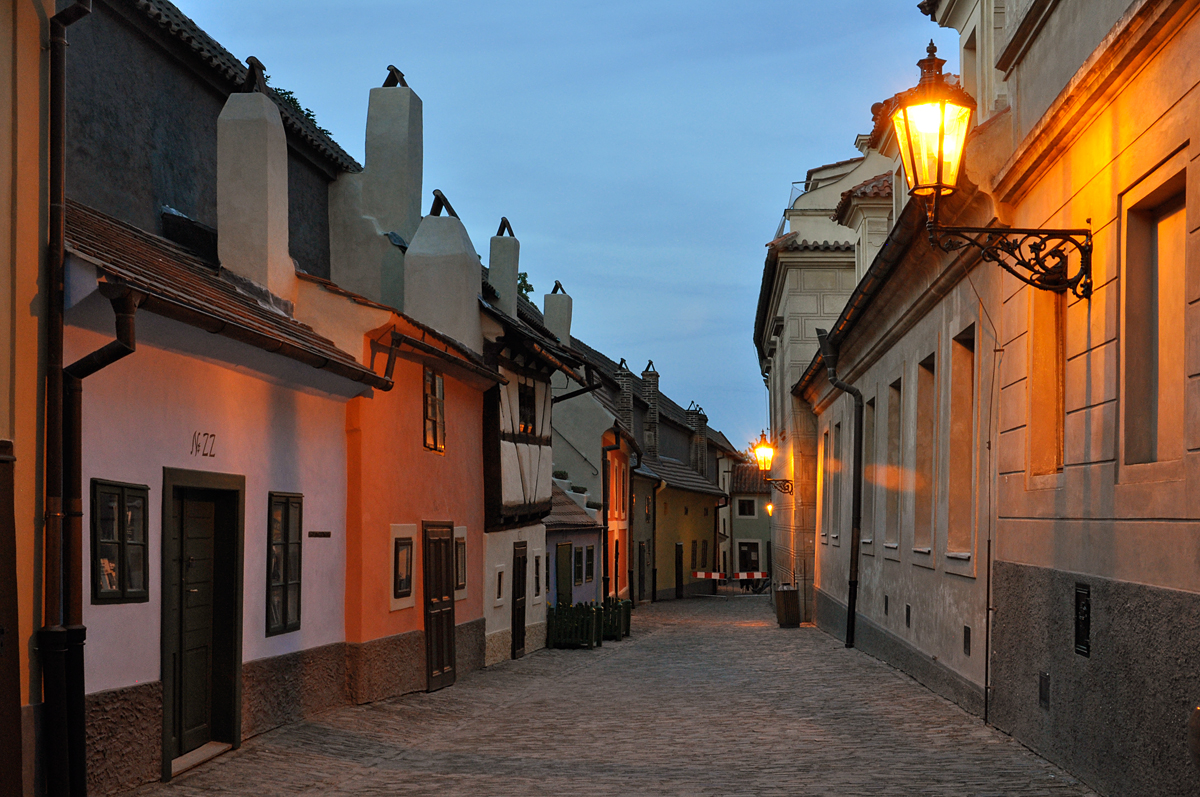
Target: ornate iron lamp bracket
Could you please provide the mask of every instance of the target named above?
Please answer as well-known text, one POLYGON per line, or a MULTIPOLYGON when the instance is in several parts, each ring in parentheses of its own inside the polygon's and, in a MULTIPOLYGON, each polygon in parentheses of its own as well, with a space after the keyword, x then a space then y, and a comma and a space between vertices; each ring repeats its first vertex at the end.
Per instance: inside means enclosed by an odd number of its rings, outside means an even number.
POLYGON ((1088 298, 1092 292, 1091 270, 1092 234, 1090 229, 1067 229, 1051 230, 1020 228, 943 227, 930 223, 928 227, 930 245, 949 253, 971 246, 979 250, 983 260, 997 264, 1021 281, 1038 289, 1062 293, 1069 290, 1080 298, 1088 298), (1069 270, 1071 252, 1079 253, 1079 266, 1072 275, 1069 270))
POLYGON ((763 477, 765 483, 778 490, 789 495, 793 493, 793 484, 791 480, 779 479, 772 479, 763 477))

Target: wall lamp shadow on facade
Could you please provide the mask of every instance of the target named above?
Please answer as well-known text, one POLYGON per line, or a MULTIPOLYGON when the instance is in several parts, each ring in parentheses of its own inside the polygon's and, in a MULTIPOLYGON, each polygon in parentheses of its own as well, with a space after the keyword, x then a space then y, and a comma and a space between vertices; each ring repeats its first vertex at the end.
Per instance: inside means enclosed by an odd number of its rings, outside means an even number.
POLYGON ((1090 229, 1056 229, 975 227, 944 227, 938 223, 940 200, 955 190, 976 102, 961 86, 948 82, 941 69, 945 61, 936 57, 936 48, 931 40, 926 57, 918 62, 922 74, 917 86, 895 96, 884 110, 894 127, 910 196, 922 198, 926 202, 928 235, 931 245, 948 253, 971 246, 978 249, 983 260, 996 263, 1018 279, 1035 288, 1061 293, 1069 290, 1082 299, 1091 296, 1091 272, 1092 234, 1090 229), (1073 273, 1069 264, 1073 253, 1078 255, 1078 267, 1073 273))
POLYGON ((767 476, 770 472, 774 454, 774 448, 766 438, 764 429, 760 434, 760 440, 754 445, 754 454, 763 481, 770 486, 786 494, 793 494, 793 484, 791 480, 781 479, 772 479, 767 476))

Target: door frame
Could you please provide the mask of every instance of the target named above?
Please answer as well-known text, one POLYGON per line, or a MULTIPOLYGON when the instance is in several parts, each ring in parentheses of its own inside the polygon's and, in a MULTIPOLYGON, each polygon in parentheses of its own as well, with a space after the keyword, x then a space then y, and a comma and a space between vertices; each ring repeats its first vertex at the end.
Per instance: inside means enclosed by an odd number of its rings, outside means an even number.
MULTIPOLYGON (((221 620, 230 636, 225 642, 224 673, 218 672, 218 662, 214 656, 214 680, 221 676, 230 685, 222 709, 228 714, 223 729, 214 724, 214 739, 228 743, 237 749, 241 741, 243 614, 244 592, 245 476, 163 467, 160 539, 160 669, 162 689, 162 782, 168 782, 172 776, 172 760, 177 757, 172 745, 175 708, 176 681, 172 658, 180 643, 179 606, 177 593, 181 535, 173 513, 174 496, 177 489, 215 490, 233 494, 236 520, 234 525, 233 556, 223 568, 235 587, 232 603, 225 611, 221 620)), ((214 636, 218 621, 214 607, 214 636)))
POLYGON ((523 657, 525 652, 528 604, 528 542, 523 540, 513 541, 513 569, 510 581, 511 600, 510 604, 511 618, 510 622, 511 658, 516 659, 523 657), (519 608, 521 623, 520 631, 520 643, 518 647, 517 618, 519 608), (518 559, 525 565, 518 571, 518 559), (520 594, 517 593, 520 586, 520 594))

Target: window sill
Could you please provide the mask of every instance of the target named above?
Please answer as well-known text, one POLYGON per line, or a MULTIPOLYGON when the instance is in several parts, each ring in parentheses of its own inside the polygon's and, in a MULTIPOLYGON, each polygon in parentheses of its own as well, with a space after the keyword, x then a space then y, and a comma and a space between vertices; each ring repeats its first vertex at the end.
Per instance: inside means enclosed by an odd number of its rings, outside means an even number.
POLYGON ((885 542, 884 545, 885 548, 893 550, 898 550, 898 543, 891 543, 885 542))
POLYGON ((873 538, 869 538, 871 539, 862 539, 860 540, 860 544, 865 545, 870 545, 874 542, 873 538))
POLYGON ((946 552, 946 558, 950 559, 966 561, 971 560, 972 554, 968 552, 946 552))
POLYGON ((931 547, 915 547, 911 550, 915 553, 927 555, 931 554, 931 547))

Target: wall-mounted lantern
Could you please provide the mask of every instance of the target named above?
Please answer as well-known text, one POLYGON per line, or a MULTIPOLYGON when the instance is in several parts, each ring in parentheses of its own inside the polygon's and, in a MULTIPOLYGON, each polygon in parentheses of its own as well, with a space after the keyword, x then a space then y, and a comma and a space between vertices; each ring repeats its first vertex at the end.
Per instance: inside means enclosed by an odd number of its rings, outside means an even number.
POLYGON ((770 472, 774 454, 774 448, 765 436, 764 430, 760 434, 760 440, 755 444, 754 453, 760 472, 765 483, 787 494, 793 494, 793 485, 790 480, 772 479, 767 476, 770 472))
POLYGON ((930 244, 949 253, 971 245, 979 249, 983 260, 996 263, 1025 283, 1039 289, 1061 293, 1070 290, 1081 298, 1089 297, 1092 288, 1090 275, 1092 236, 1090 229, 1049 229, 942 227, 938 221, 940 198, 955 191, 975 102, 960 86, 948 82, 941 69, 945 61, 936 57, 936 48, 931 40, 926 57, 918 62, 922 74, 917 86, 893 97, 887 110, 894 127, 910 196, 924 198, 930 244), (1071 251, 1078 253, 1080 263, 1074 273, 1069 272, 1071 251))

